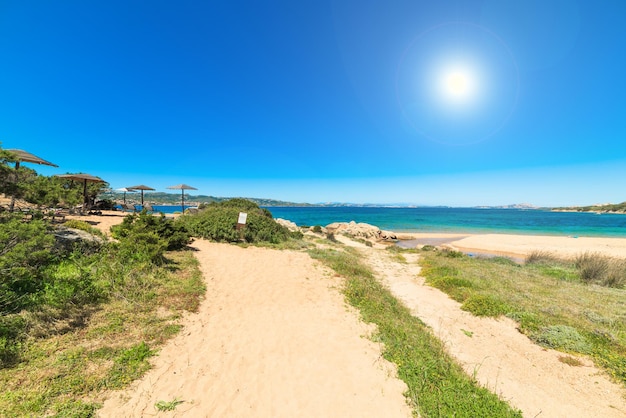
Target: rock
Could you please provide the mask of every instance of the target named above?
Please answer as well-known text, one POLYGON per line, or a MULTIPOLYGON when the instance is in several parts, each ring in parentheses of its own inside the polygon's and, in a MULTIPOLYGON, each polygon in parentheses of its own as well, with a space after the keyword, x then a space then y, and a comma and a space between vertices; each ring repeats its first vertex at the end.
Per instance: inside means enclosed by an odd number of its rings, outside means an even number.
POLYGON ((396 240, 396 234, 390 231, 381 231, 378 227, 365 223, 357 223, 354 221, 348 222, 350 223, 340 222, 332 223, 326 226, 327 232, 335 234, 339 233, 370 240, 383 240, 385 241, 396 240))
POLYGON ((104 241, 103 239, 88 232, 78 229, 63 227, 59 227, 54 234, 56 241, 56 248, 63 249, 70 251, 77 245, 83 245, 83 247, 96 248, 100 246, 104 241))
POLYGON ((275 220, 278 224, 283 226, 293 232, 301 230, 300 229, 294 222, 284 219, 280 218, 276 218, 275 220))

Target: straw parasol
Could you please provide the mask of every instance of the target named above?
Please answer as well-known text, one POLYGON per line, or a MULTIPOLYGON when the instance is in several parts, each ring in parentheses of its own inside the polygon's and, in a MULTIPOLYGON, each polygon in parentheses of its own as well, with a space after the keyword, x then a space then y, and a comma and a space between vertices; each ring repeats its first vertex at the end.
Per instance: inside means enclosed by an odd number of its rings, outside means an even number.
POLYGON ((138 186, 127 187, 125 188, 129 191, 134 190, 140 190, 141 192, 141 204, 143 207, 144 201, 144 191, 147 190, 153 191, 157 189, 144 185, 136 185, 138 186))
POLYGON ((83 185, 84 204, 88 206, 89 202, 87 192, 87 182, 101 183, 105 183, 107 182, 100 178, 99 177, 84 173, 75 173, 77 174, 72 174, 54 175, 57 177, 69 179, 73 180, 82 181, 83 185))
POLYGON ((178 184, 180 185, 170 186, 166 188, 169 189, 180 189, 181 191, 181 201, 182 213, 184 213, 184 190, 198 190, 197 188, 184 184, 178 184))
MULTIPOLYGON (((9 152, 15 156, 15 183, 19 182, 18 181, 18 171, 21 162, 25 162, 43 165, 46 165, 54 167, 58 167, 58 165, 43 159, 31 153, 18 149, 5 149, 5 151, 9 152)), ((15 195, 12 195, 9 211, 13 211, 15 203, 15 195)))
POLYGON ((15 155, 16 157, 15 170, 19 169, 20 163, 23 162, 36 163, 34 164, 46 165, 54 167, 58 167, 58 165, 43 159, 31 153, 22 150, 16 149, 5 149, 5 151, 9 152, 15 155))

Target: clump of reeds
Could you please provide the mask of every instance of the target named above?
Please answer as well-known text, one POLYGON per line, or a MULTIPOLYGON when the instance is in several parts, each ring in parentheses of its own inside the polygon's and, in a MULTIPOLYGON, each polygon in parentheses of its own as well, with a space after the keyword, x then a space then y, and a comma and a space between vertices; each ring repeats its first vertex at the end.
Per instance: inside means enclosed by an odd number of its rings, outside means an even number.
POLYGON ((600 254, 587 252, 578 256, 575 261, 575 265, 580 274, 580 280, 586 283, 591 283, 614 288, 624 288, 626 284, 626 260, 618 259, 600 254))
POLYGON ((558 264, 564 262, 554 254, 550 252, 546 251, 541 251, 537 250, 532 252, 527 256, 525 260, 526 264, 558 264))

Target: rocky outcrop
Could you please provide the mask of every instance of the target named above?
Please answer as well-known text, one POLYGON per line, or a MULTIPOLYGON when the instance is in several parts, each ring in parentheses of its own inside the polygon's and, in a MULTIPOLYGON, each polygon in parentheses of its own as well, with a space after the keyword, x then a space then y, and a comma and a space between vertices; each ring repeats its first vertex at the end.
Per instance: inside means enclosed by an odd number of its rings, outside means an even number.
POLYGON ((293 232, 301 230, 300 229, 294 222, 284 219, 280 218, 276 218, 275 221, 280 225, 285 227, 291 231, 293 232))
POLYGON ((356 223, 354 220, 348 223, 344 222, 337 222, 327 225, 326 229, 328 233, 337 234, 343 234, 366 239, 370 240, 385 241, 393 241, 397 239, 396 234, 391 231, 387 231, 381 230, 377 227, 366 223, 356 223))
POLYGON ((103 239, 88 232, 79 229, 60 227, 54 233, 57 248, 62 249, 66 251, 70 251, 74 249, 76 245, 81 245, 82 248, 86 250, 90 248, 99 248, 104 243, 103 239))

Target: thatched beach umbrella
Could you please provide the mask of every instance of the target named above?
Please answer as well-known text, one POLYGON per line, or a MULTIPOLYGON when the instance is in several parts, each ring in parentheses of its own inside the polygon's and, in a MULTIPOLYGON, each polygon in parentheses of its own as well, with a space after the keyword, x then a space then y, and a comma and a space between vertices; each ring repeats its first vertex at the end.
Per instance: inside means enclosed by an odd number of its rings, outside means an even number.
MULTIPOLYGON (((6 149, 4 150, 16 156, 15 167, 15 183, 19 182, 18 181, 18 170, 20 166, 20 163, 25 162, 43 165, 46 165, 54 167, 58 167, 58 165, 43 159, 31 153, 22 150, 16 149, 6 149)), ((15 201, 15 195, 13 195, 11 201, 9 210, 13 212, 15 201)))
POLYGON ((16 157, 15 169, 18 170, 21 162, 26 162, 49 166, 58 167, 58 165, 43 159, 35 155, 25 151, 17 149, 5 149, 5 151, 9 152, 15 155, 16 157))
POLYGON ((56 177, 64 178, 74 180, 81 181, 83 182, 83 186, 84 204, 89 206, 89 201, 87 191, 87 182, 100 183, 105 183, 107 182, 100 178, 99 177, 84 173, 78 173, 76 174, 72 174, 56 175, 56 177))
POLYGON ((181 191, 181 201, 182 213, 184 213, 184 190, 198 190, 197 188, 184 184, 181 184, 173 186, 167 187, 169 189, 180 189, 181 191))
POLYGON ((141 192, 141 204, 143 207, 144 201, 144 191, 147 190, 153 191, 157 189, 155 189, 145 185, 136 185, 138 186, 126 187, 126 189, 130 191, 133 190, 140 190, 141 192))

